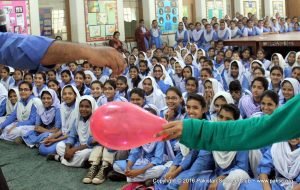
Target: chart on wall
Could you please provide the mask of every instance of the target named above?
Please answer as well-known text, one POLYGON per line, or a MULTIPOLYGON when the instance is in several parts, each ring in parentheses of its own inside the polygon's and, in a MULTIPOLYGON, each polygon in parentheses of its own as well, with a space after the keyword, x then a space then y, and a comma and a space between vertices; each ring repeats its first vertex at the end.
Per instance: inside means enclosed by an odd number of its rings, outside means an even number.
POLYGON ((52 35, 52 8, 40 8, 39 11, 40 19, 40 23, 41 35, 44 36, 51 37, 52 35))
POLYGON ((117 1, 115 0, 108 0, 104 1, 100 0, 85 0, 85 12, 86 30, 86 34, 87 42, 104 41, 111 38, 114 32, 118 30, 118 24, 117 19, 118 21, 117 12, 117 1))
POLYGON ((173 33, 177 30, 178 26, 178 0, 156 0, 156 16, 158 23, 159 26, 163 34, 164 33, 173 33))
POLYGON ((255 15, 257 14, 257 1, 244 1, 243 5, 244 9, 244 14, 247 15, 249 13, 251 13, 255 15))
POLYGON ((284 14, 284 4, 283 6, 284 2, 282 1, 273 1, 272 3, 273 11, 273 15, 276 15, 276 13, 279 13, 280 16, 283 16, 284 14))
POLYGON ((29 13, 28 5, 28 1, 23 0, 25 1, 20 0, 16 1, 4 1, 0 0, 0 8, 4 10, 4 12, 6 15, 6 24, 8 32, 12 32, 22 34, 29 34, 30 30, 29 28, 30 24, 29 13))

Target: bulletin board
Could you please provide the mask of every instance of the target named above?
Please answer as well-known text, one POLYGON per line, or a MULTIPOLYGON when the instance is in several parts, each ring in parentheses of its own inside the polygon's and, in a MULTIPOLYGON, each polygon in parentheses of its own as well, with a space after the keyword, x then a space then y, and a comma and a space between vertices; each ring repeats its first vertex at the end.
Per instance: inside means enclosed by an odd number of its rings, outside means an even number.
POLYGON ((4 1, 0 0, 0 8, 3 9, 6 15, 7 27, 7 31, 22 34, 29 34, 30 32, 29 25, 30 27, 29 9, 28 2, 27 0, 9 1, 4 1))
POLYGON ((178 0, 156 0, 156 18, 161 31, 165 34, 170 33, 175 33, 178 27, 178 21, 179 15, 178 10, 178 0))
POLYGON ((86 33, 86 38, 87 42, 104 41, 108 39, 112 38, 113 33, 118 30, 117 4, 117 0, 105 0, 107 1, 99 0, 85 0, 85 11, 86 33))
POLYGON ((40 18, 40 22, 41 36, 53 37, 51 36, 53 35, 52 28, 52 8, 40 8, 39 11, 40 18))

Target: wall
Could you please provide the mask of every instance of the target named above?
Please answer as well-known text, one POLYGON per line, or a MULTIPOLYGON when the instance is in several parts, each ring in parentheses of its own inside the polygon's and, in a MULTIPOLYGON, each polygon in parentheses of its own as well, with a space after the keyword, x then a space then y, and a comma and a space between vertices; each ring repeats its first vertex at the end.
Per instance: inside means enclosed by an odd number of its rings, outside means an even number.
POLYGON ((286 0, 286 12, 287 16, 293 18, 291 17, 298 16, 299 18, 300 14, 299 11, 300 5, 300 1, 298 0, 286 0))

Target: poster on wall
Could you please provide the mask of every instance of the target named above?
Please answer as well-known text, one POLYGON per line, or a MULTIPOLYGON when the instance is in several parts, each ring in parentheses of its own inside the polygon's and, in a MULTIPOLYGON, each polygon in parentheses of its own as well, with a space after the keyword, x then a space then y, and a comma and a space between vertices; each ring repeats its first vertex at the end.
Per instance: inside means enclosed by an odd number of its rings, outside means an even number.
POLYGON ((274 17, 276 14, 277 13, 279 13, 280 16, 283 16, 284 14, 284 8, 283 1, 274 1, 272 2, 273 12, 274 17))
POLYGON ((40 22, 41 36, 44 36, 51 37, 53 33, 52 32, 52 8, 40 8, 39 11, 40 18, 40 22))
POLYGON ((257 15, 257 2, 255 1, 244 1, 243 4, 244 10, 244 14, 247 15, 249 13, 253 13, 251 14, 257 15))
POLYGON ((177 30, 178 26, 178 20, 179 16, 178 9, 178 0, 156 0, 156 18, 158 22, 158 24, 162 32, 162 33, 166 34, 167 33, 173 33, 177 30))
POLYGON ((6 24, 8 32, 12 32, 22 34, 29 34, 30 30, 29 27, 30 25, 29 16, 28 1, 22 0, 18 0, 20 1, 0 1, 0 8, 3 9, 6 16, 6 24))
POLYGON ((118 30, 118 24, 117 19, 118 21, 117 12, 117 1, 115 0, 108 0, 104 1, 100 0, 85 0, 85 10, 86 32, 86 36, 87 42, 104 41, 108 39, 112 38, 113 33, 118 30))

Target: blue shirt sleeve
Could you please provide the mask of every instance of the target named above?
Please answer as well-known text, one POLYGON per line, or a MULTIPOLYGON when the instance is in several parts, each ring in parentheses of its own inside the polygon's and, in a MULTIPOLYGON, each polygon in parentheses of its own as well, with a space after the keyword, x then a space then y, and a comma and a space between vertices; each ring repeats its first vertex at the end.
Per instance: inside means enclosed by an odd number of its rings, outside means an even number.
POLYGON ((198 151, 194 150, 191 150, 188 155, 187 154, 181 163, 180 166, 181 166, 183 170, 185 170, 189 169, 194 162, 197 157, 198 151))
POLYGON ((76 123, 74 123, 72 128, 69 133, 68 137, 66 141, 66 144, 70 144, 71 146, 75 146, 73 145, 77 142, 78 136, 76 128, 74 125, 76 123))
POLYGON ((271 154, 271 148, 270 148, 263 154, 263 158, 261 160, 259 165, 257 169, 257 173, 260 174, 265 174, 269 175, 274 168, 274 167, 271 154))
POLYGON ((187 177, 187 178, 191 179, 199 175, 202 171, 209 170, 213 170, 215 167, 214 160, 211 152, 203 150, 200 150, 198 154, 196 159, 187 173, 186 171, 187 177))
POLYGON ((6 112, 6 98, 4 99, 3 100, 0 105, 0 117, 4 116, 6 112))
POLYGON ((19 120, 16 126, 18 127, 20 126, 31 125, 35 125, 36 121, 37 109, 34 105, 32 105, 30 114, 28 120, 22 121, 19 122, 19 120))
POLYGON ((55 122, 55 128, 61 129, 61 124, 62 126, 61 119, 61 114, 59 109, 56 109, 55 122))
POLYGON ((151 163, 156 166, 157 165, 159 165, 163 164, 163 160, 164 150, 165 143, 163 142, 158 142, 155 149, 154 157, 151 158, 151 163))
POLYGON ((16 111, 17 108, 15 108, 15 110, 6 118, 4 122, 0 124, 0 128, 3 129, 9 125, 17 120, 17 116, 16 111))
POLYGON ((40 115, 38 114, 36 114, 36 120, 35 125, 37 126, 42 125, 42 121, 40 115))
POLYGON ((22 35, 10 33, 0 33, 0 61, 2 64, 16 68, 33 70, 37 70, 41 67, 40 63, 45 54, 50 46, 53 42, 53 39, 37 36, 26 35, 22 35))
POLYGON ((135 163, 139 157, 142 151, 143 151, 141 147, 138 148, 132 149, 131 150, 129 156, 127 160, 133 162, 131 163, 135 163))

